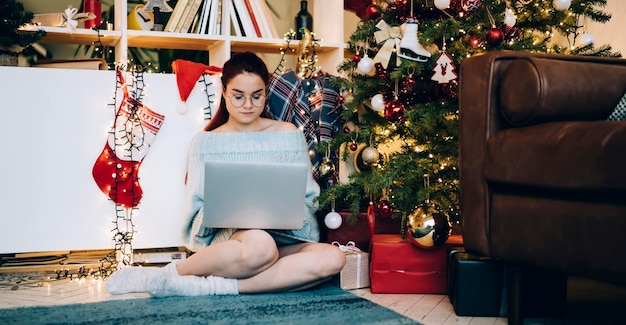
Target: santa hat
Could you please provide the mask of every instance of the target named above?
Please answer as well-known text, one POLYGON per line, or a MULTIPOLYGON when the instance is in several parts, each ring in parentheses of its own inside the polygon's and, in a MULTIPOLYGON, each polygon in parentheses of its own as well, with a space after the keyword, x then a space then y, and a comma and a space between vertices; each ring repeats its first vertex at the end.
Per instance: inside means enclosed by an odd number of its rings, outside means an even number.
POLYGON ((221 74, 222 68, 214 66, 209 66, 204 64, 180 59, 172 61, 172 67, 175 74, 181 100, 184 104, 186 102, 200 77, 204 74, 214 75, 221 74))

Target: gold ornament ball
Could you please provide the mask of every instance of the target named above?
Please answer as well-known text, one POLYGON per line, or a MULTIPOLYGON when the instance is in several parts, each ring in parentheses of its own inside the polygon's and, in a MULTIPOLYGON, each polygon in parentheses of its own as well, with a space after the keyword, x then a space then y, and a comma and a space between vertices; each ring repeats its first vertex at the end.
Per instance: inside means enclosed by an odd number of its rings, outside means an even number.
POLYGON ((450 224, 447 216, 439 212, 430 204, 427 204, 419 207, 408 216, 408 232, 407 237, 410 242, 421 248, 430 249, 443 245, 449 237, 450 229, 450 224))
POLYGON ((333 163, 330 161, 326 160, 319 164, 319 166, 318 169, 320 173, 320 175, 325 176, 325 177, 333 175, 335 171, 335 167, 333 163))

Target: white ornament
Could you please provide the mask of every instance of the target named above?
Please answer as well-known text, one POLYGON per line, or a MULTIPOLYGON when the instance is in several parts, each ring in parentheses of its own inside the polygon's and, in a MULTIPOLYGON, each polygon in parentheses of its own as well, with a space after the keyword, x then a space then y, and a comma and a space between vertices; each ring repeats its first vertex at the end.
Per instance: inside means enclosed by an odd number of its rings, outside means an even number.
POLYGON ((371 100, 371 105, 372 109, 376 111, 380 111, 384 110, 385 102, 384 103, 384 98, 382 94, 377 94, 373 96, 371 100))
POLYGON ((569 8, 571 4, 571 0, 553 0, 553 5, 555 9, 559 11, 563 11, 569 9, 569 8))
POLYGON ((507 8, 505 11, 504 24, 508 26, 509 27, 513 27, 516 23, 516 16, 510 8, 507 8))
POLYGON ((444 51, 438 59, 434 68, 433 69, 434 74, 431 78, 431 80, 437 81, 439 84, 448 83, 458 77, 457 73, 455 71, 456 67, 455 67, 451 58, 448 54, 444 51))
POLYGON ((340 227, 342 223, 342 217, 337 212, 333 211, 331 211, 325 216, 324 221, 325 225, 330 229, 336 229, 340 227))
POLYGON ((448 9, 450 6, 450 0, 434 0, 434 3, 435 7, 441 10, 448 9))
POLYGON ((358 63, 357 67, 360 73, 367 74, 371 73, 374 67, 374 64, 372 59, 366 56, 363 56, 358 63))
POLYGON ((586 32, 582 34, 580 39, 581 43, 582 46, 586 46, 590 44, 595 43, 595 39, 593 35, 587 32, 586 32))

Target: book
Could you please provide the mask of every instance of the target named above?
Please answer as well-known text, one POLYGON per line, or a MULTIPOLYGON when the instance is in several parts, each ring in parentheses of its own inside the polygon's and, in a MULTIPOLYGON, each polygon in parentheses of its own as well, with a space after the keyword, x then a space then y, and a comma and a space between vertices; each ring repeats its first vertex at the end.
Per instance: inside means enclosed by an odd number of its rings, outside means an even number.
POLYGON ((65 60, 39 60, 38 63, 32 65, 33 67, 46 68, 54 68, 73 69, 96 70, 108 70, 108 63, 103 59, 99 59, 95 58, 93 59, 87 59, 65 60))
POLYGON ((195 0, 188 0, 185 7, 184 7, 180 18, 174 28, 173 32, 175 32, 180 33, 185 22, 188 16, 192 6, 195 0))
POLYGON ((181 18, 183 12, 189 0, 178 0, 170 17, 164 29, 164 31, 169 32, 174 32, 176 26, 181 18))
POLYGON ((213 0, 205 0, 202 7, 199 22, 199 26, 197 30, 198 35, 199 34, 206 34, 207 32, 207 24, 209 20, 210 13, 211 7, 213 0))
POLYGON ((241 24, 243 27, 243 33, 245 37, 257 37, 249 14, 245 5, 244 0, 234 0, 234 6, 240 20, 241 24))
POLYGON ((258 1, 258 3, 257 3, 262 9, 264 13, 264 15, 267 19, 268 24, 271 32, 271 38, 282 38, 282 36, 279 36, 276 26, 272 18, 271 12, 270 11, 265 1, 258 1))
POLYGON ((190 27, 187 32, 196 34, 199 27, 200 11, 198 10, 194 16, 190 27))
POLYGON ((240 19, 234 5, 234 0, 231 1, 230 15, 232 23, 231 26, 232 31, 234 32, 236 36, 243 36, 243 27, 241 23, 240 19))
POLYGON ((11 254, 14 256, 11 258, 20 259, 30 258, 47 257, 53 256, 55 257, 64 256, 71 253, 68 251, 63 250, 65 251, 51 251, 33 252, 19 253, 11 254))
POLYGON ((255 13, 252 6, 251 1, 252 0, 242 0, 244 3, 246 7, 248 13, 250 17, 251 22, 253 26, 257 37, 263 37, 260 26, 255 13))
POLYGON ((213 5, 211 8, 210 18, 208 30, 209 35, 221 35, 222 9, 222 0, 213 0, 213 5))
POLYGON ((202 0, 190 0, 192 1, 189 7, 189 11, 188 11, 185 19, 183 20, 181 25, 177 28, 177 32, 183 33, 187 33, 189 32, 195 18, 198 14, 198 12, 202 2, 202 0))
POLYGON ((265 14, 261 6, 260 1, 255 1, 245 0, 247 4, 250 3, 256 19, 260 28, 261 33, 262 37, 267 38, 273 38, 267 19, 268 19, 265 14))

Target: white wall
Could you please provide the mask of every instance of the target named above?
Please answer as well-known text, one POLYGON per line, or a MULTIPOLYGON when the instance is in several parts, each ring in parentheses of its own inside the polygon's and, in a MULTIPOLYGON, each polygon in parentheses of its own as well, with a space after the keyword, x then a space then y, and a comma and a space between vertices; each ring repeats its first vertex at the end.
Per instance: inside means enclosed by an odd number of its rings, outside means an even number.
POLYGON ((615 51, 621 51, 622 56, 626 57, 626 36, 626 26, 623 22, 626 17, 626 1, 620 0, 608 0, 607 5, 604 10, 612 14, 612 18, 607 24, 595 23, 590 23, 587 30, 594 36, 597 45, 608 44, 612 46, 615 51))
MULTIPOLYGON (((104 146, 114 117, 112 108, 108 107, 115 89, 114 71, 64 70, 62 75, 59 69, 0 67, 0 95, 3 113, 0 123, 0 147, 3 151, 0 161, 0 177, 3 186, 0 199, 0 253, 61 250, 113 248, 112 231, 115 218, 114 205, 98 188, 92 176, 92 168, 104 146)), ((187 150, 192 136, 204 126, 202 111, 207 101, 201 86, 197 85, 188 101, 188 111, 182 115, 176 110, 180 100, 174 75, 146 74, 145 79, 147 85, 144 105, 165 116, 165 120, 139 170, 140 182, 144 195, 134 219, 138 232, 132 245, 137 248, 181 246, 180 235, 183 218, 184 183, 187 150)))

